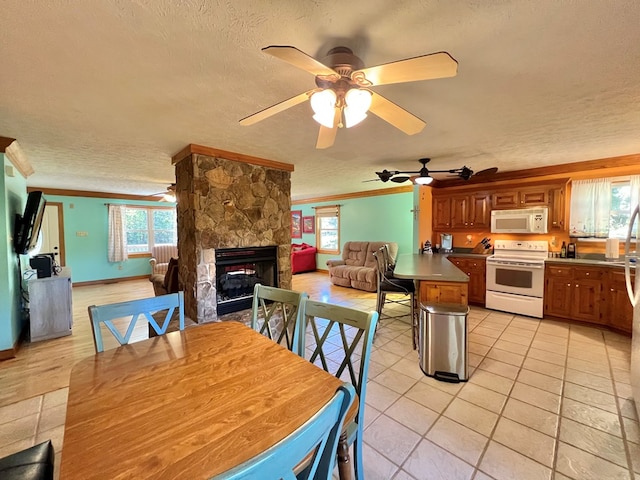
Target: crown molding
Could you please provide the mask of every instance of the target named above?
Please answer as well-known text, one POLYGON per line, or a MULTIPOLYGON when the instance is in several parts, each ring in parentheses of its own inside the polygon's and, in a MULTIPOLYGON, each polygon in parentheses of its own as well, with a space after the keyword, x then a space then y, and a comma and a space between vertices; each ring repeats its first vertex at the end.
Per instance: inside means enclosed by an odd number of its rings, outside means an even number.
POLYGON ((213 148, 195 144, 189 144, 179 152, 172 156, 172 164, 174 165, 194 154, 198 154, 213 157, 217 157, 233 161, 245 163, 292 172, 293 172, 295 167, 291 164, 247 155, 213 148))
POLYGON ((397 187, 373 190, 343 194, 332 195, 328 196, 309 198, 292 201, 292 205, 297 205, 329 201, 341 200, 376 196, 393 194, 413 192, 413 185, 409 185, 407 186, 401 186, 397 187))
POLYGON ((8 137, 0 137, 0 149, 24 178, 26 178, 36 172, 35 171, 16 140, 8 137))

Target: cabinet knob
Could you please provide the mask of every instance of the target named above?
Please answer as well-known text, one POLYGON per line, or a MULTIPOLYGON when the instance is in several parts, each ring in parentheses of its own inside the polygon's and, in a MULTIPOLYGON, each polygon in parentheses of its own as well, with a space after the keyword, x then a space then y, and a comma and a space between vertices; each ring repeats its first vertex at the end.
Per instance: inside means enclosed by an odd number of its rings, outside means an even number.
POLYGON ((590 274, 590 272, 586 272, 586 276, 589 276, 590 274))
POLYGON ((576 288, 580 287, 578 286, 580 285, 576 284, 576 288))
POLYGON ((472 226, 475 224, 472 222, 469 224, 472 226))
POLYGON ((567 285, 569 288, 571 286, 569 282, 567 285))
POLYGON ((557 222, 555 221, 551 222, 554 224, 552 225, 557 225, 557 222))
POLYGON ((612 288, 609 290, 612 292, 614 292, 614 289, 612 288))

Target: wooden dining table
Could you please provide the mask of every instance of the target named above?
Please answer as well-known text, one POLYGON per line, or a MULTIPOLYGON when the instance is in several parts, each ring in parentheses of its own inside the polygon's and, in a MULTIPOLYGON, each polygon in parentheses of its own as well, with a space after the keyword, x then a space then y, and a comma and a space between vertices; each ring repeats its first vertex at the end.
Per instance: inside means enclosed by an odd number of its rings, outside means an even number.
MULTIPOLYGON (((297 429, 331 399, 342 381, 249 328, 237 322, 219 322, 190 328, 106 351, 79 361, 71 371, 60 475, 61 480, 118 479, 207 479, 236 466, 264 451, 297 429)), ((347 414, 347 420, 354 418, 358 409, 356 400, 347 414)), ((339 455, 339 462, 349 462, 348 456, 339 455)), ((349 465, 341 464, 341 477, 349 465)))

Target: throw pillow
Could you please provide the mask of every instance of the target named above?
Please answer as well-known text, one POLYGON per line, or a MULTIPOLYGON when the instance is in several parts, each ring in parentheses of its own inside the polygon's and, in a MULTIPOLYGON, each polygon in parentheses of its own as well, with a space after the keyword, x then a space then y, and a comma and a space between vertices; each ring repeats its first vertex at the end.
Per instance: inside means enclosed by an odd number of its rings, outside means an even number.
POLYGON ((177 268, 177 264, 178 260, 177 259, 172 257, 169 261, 166 274, 165 275, 163 282, 163 287, 168 291, 169 282, 171 275, 171 271, 174 266, 177 268))

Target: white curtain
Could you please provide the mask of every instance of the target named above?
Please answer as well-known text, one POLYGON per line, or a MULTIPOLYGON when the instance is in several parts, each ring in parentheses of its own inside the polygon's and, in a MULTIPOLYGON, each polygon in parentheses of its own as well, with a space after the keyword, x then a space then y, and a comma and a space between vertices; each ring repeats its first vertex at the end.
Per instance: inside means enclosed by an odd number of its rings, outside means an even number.
POLYGON ((108 226, 109 230, 108 241, 108 261, 114 263, 128 260, 126 233, 124 220, 126 207, 123 205, 114 205, 110 204, 108 207, 108 226))
MULTIPOLYGON (((640 204, 640 175, 632 175, 630 178, 630 208, 632 213, 636 206, 640 204)), ((637 230, 639 222, 634 222, 633 234, 637 237, 637 230)))
POLYGON ((590 237, 607 238, 609 233, 610 214, 611 202, 611 183, 610 179, 595 179, 593 180, 577 180, 572 183, 571 199, 570 236, 575 237, 590 237))

